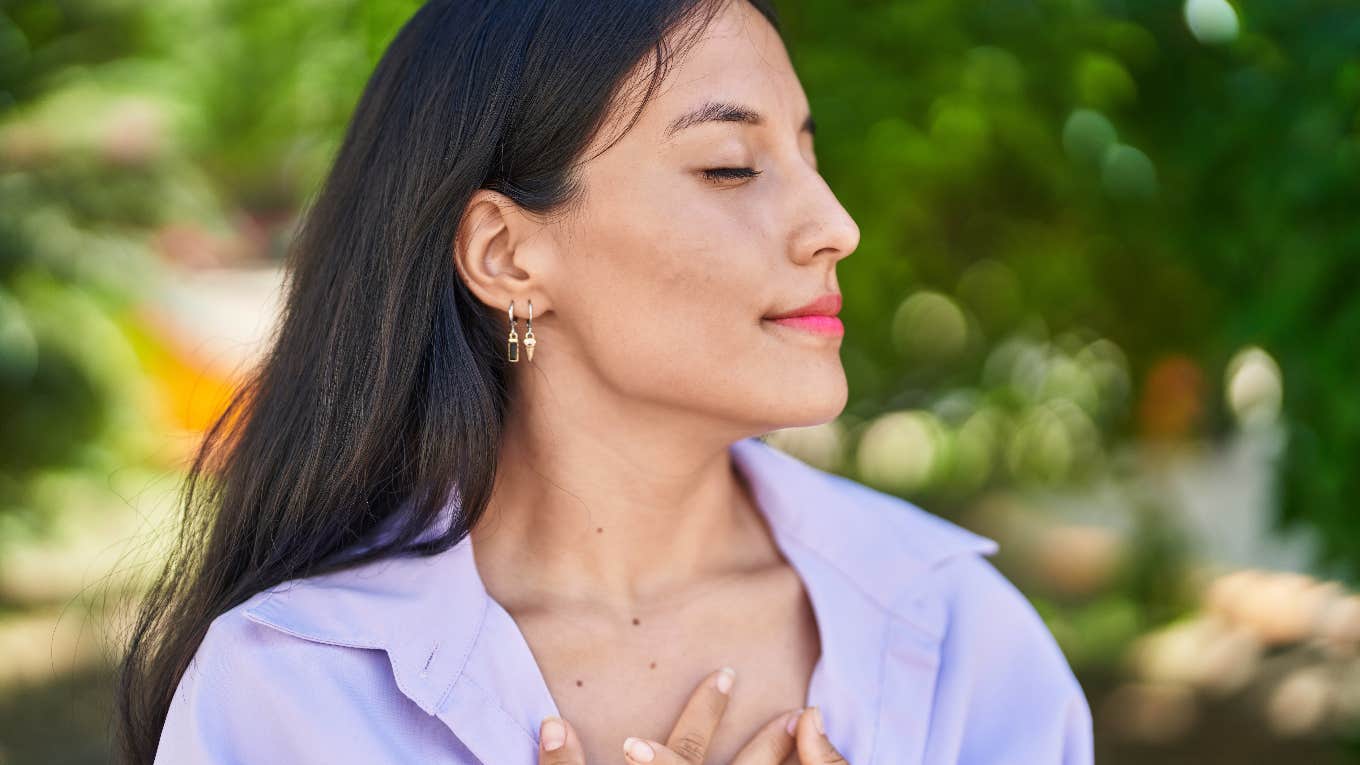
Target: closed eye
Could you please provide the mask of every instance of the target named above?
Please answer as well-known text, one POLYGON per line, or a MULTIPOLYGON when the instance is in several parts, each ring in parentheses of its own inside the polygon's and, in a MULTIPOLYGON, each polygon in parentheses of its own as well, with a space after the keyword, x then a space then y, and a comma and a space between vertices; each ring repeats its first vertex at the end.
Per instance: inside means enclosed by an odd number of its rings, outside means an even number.
POLYGON ((702 172, 706 179, 714 182, 735 179, 744 179, 756 177, 762 172, 748 167, 725 167, 723 168, 717 168, 705 169, 702 172))

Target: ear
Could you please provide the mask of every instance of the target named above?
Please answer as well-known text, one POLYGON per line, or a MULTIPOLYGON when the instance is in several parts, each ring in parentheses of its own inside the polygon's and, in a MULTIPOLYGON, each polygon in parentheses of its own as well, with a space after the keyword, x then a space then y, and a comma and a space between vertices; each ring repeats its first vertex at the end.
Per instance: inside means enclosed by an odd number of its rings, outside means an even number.
POLYGON ((477 189, 469 200, 454 238, 452 255, 459 275, 470 290, 484 303, 502 314, 506 313, 511 300, 515 300, 516 316, 528 316, 527 299, 533 299, 535 318, 551 308, 543 282, 550 252, 542 248, 551 246, 551 237, 533 237, 542 230, 542 224, 528 216, 504 194, 486 189, 477 189))

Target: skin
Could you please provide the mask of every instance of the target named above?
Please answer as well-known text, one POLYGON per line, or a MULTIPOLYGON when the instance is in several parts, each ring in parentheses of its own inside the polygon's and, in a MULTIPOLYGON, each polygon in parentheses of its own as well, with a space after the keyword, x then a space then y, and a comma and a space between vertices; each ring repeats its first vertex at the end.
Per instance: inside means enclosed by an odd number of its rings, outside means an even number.
POLYGON ((532 363, 521 347, 497 478, 488 512, 472 531, 475 561, 488 591, 518 624, 587 762, 617 762, 627 735, 664 742, 699 681, 724 664, 737 669, 745 692, 733 695, 706 749, 709 762, 730 762, 764 724, 803 704, 820 646, 816 619, 797 574, 781 556, 751 495, 726 455, 733 441, 781 428, 825 423, 840 414, 848 396, 838 339, 773 324, 763 318, 839 290, 834 267, 858 246, 859 229, 817 171, 812 135, 802 129, 810 107, 776 30, 744 2, 731 3, 672 71, 629 132, 601 155, 598 150, 620 134, 635 110, 627 104, 608 120, 580 171, 586 197, 572 215, 541 221, 492 190, 478 190, 464 213, 452 253, 461 276, 477 297, 502 316, 513 299, 521 341, 531 299, 537 346, 532 363), (711 100, 740 103, 764 115, 764 123, 706 122, 666 135, 672 120, 711 100), (754 179, 711 180, 704 169, 745 166, 761 171, 754 179))

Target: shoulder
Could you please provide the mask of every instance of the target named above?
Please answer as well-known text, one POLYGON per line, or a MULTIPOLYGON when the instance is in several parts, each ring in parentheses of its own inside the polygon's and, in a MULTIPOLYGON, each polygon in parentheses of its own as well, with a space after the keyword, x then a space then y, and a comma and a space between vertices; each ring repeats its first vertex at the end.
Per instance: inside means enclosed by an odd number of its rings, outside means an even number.
POLYGON ((985 555, 997 551, 996 542, 929 512, 907 500, 805 462, 762 441, 751 439, 739 443, 734 452, 753 486, 758 502, 776 530, 812 549, 852 579, 884 606, 893 600, 892 586, 917 581, 925 571, 954 556, 985 555))
MULTIPOLYGON (((199 645, 181 684, 199 683, 201 678, 212 682, 214 691, 227 703, 265 689, 276 699, 298 696, 299 703, 313 704, 310 695, 345 689, 365 689, 374 699, 398 696, 384 646, 359 639, 366 633, 337 635, 311 634, 294 624, 271 621, 260 616, 260 610, 288 589, 272 588, 257 593, 212 620, 199 645)), ((282 587, 316 586, 311 580, 293 580, 282 587)), ((347 618, 352 614, 336 611, 337 618, 347 618)))
POLYGON ((989 559, 999 545, 911 502, 845 477, 817 470, 817 482, 824 485, 833 506, 820 508, 819 516, 835 519, 835 525, 810 524, 823 538, 817 542, 862 589, 881 604, 899 626, 893 633, 904 656, 930 645, 937 663, 934 718, 941 724, 933 737, 934 753, 950 761, 990 761, 1025 752, 1024 761, 1090 762, 1090 713, 1083 690, 1054 637, 1032 603, 989 559))
POLYGON ((965 528, 896 495, 809 464, 762 441, 743 443, 737 453, 753 476, 759 496, 779 530, 786 531, 802 545, 827 562, 890 614, 913 622, 936 638, 948 629, 954 639, 971 638, 985 641, 990 626, 1006 625, 1042 655, 1061 658, 1047 629, 1028 600, 987 558, 999 550, 998 542, 965 528))
POLYGON ((1089 764, 1093 757, 1091 712, 1084 690, 1056 640, 1029 599, 984 556, 968 554, 939 562, 915 591, 915 600, 937 610, 942 628, 938 639, 937 714, 945 724, 930 744, 943 760, 961 762, 1000 761, 1052 762, 1066 765, 1089 764))
POLYGON ((1031 602, 990 560, 976 556, 945 561, 932 572, 929 585, 947 608, 949 629, 948 643, 956 649, 967 649, 971 655, 983 657, 994 655, 1001 659, 1025 664, 1015 669, 1047 674, 1059 686, 1069 687, 1075 683, 1070 667, 1051 632, 1031 602))
POLYGON ((1013 658, 1020 651, 1032 653, 1044 666, 1059 667, 1070 675, 1064 658, 1049 630, 1029 600, 988 558, 999 550, 999 543, 929 511, 908 500, 848 478, 808 466, 805 486, 817 486, 808 493, 822 500, 797 527, 805 543, 817 548, 892 615, 910 621, 937 638, 946 634, 954 644, 968 644, 980 649, 1002 640, 1013 658))
POLYGON ((1031 603, 990 561, 975 558, 950 560, 934 571, 933 586, 947 612, 947 628, 941 642, 937 684, 937 714, 949 723, 930 744, 940 761, 963 762, 1019 761, 1088 765, 1094 760, 1091 710, 1083 689, 1055 639, 1031 603))
POLYGON ((817 508, 818 521, 805 525, 805 537, 819 536, 818 546, 827 547, 852 574, 859 574, 863 585, 896 616, 912 618, 922 604, 930 600, 942 608, 954 638, 967 637, 958 632, 976 627, 1005 625, 1030 639, 1037 651, 1053 654, 1057 649, 1048 630, 1027 597, 988 559, 999 549, 999 543, 929 511, 908 500, 848 478, 810 467, 834 501, 834 506, 817 508), (886 561, 883 567, 865 566, 864 561, 886 561))
MULTIPOLYGON (((367 648, 356 644, 330 644, 312 639, 302 640, 275 625, 263 623, 252 615, 254 610, 277 595, 273 589, 259 592, 213 619, 203 637, 193 660, 199 672, 217 675, 225 671, 255 670, 272 675, 284 668, 294 672, 307 670, 307 660, 315 660, 319 654, 340 657, 360 656, 364 653, 344 649, 367 648)), ((244 682, 252 678, 248 674, 235 682, 244 682)))
MULTIPOLYGON (((866 531, 857 535, 867 556, 885 548, 899 564, 894 573, 875 584, 887 597, 892 615, 908 620, 941 641, 946 662, 955 657, 981 674, 990 659, 1012 663, 1006 675, 1029 671, 1063 694, 1075 687, 1075 678, 1053 635, 1029 599, 989 559, 999 548, 998 543, 934 514, 912 502, 843 477, 829 476, 828 480, 849 500, 843 509, 866 531)), ((996 682, 999 678, 979 677, 979 682, 996 682)))
POLYGON ((736 453, 754 480, 754 486, 782 537, 797 542, 788 548, 828 607, 819 616, 834 614, 846 622, 844 646, 857 644, 872 652, 864 636, 884 628, 883 685, 889 724, 909 727, 919 722, 929 728, 915 730, 929 763, 1036 762, 1088 765, 1093 759, 1090 712, 1084 694, 1056 641, 1031 603, 988 559, 1000 545, 903 498, 810 465, 763 443, 743 441, 736 453))
POLYGON ((881 504, 882 510, 865 513, 863 520, 879 540, 912 559, 911 578, 895 578, 884 584, 890 588, 891 608, 896 615, 910 617, 922 602, 932 602, 943 609, 944 625, 952 642, 987 644, 1003 636, 1011 656, 1025 651, 1053 666, 1060 663, 1065 671, 1067 664, 1052 635, 1031 602, 989 559, 1000 547, 994 540, 977 534, 932 513, 911 502, 843 478, 835 479, 847 493, 860 499, 853 505, 859 509, 881 504))
POLYGON ((403 698, 395 687, 383 652, 301 639, 251 619, 247 610, 271 595, 266 590, 212 619, 177 686, 163 726, 156 763, 207 763, 249 761, 306 761, 319 756, 345 757, 359 751, 377 761, 394 755, 372 723, 376 717, 398 727, 408 726, 409 744, 418 747, 432 740, 432 720, 403 698), (340 751, 330 732, 337 728, 349 731, 345 751, 340 751))
POLYGON ((1000 548, 997 542, 929 511, 908 500, 843 476, 808 466, 805 487, 811 487, 808 511, 796 528, 804 543, 818 549, 884 609, 899 617, 913 619, 922 600, 948 599, 951 612, 1003 600, 1018 608, 1023 598, 986 559, 1000 548))

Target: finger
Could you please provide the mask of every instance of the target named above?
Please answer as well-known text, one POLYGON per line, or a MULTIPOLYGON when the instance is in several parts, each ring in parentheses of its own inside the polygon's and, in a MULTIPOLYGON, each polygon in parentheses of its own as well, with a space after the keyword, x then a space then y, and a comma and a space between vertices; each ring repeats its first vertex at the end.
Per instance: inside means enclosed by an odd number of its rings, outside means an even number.
POLYGON ((680 755, 684 762, 694 765, 702 765, 707 750, 720 720, 727 706, 735 677, 735 671, 730 667, 725 667, 707 676, 688 700, 665 744, 667 748, 680 755))
POLYGON ((623 749, 627 763, 631 765, 689 765, 689 761, 673 750, 658 742, 648 739, 638 738, 630 736, 623 741, 623 749))
POLYGON ((795 749, 795 740, 792 735, 801 710, 797 709, 779 715, 760 728, 756 733, 736 755, 731 765, 780 765, 795 749))
MULTIPOLYGON (((781 714, 762 726, 733 759, 731 765, 781 765, 794 749, 794 732, 801 708, 781 714)), ((651 765, 690 765, 691 761, 667 746, 647 739, 628 737, 622 745, 628 764, 651 765)))
POLYGON ((809 707, 799 719, 795 734, 799 762, 803 765, 848 765, 847 761, 834 747, 824 733, 824 724, 819 707, 809 707))
POLYGON ((582 745, 573 728, 562 718, 555 716, 547 716, 540 722, 538 765, 585 765, 585 758, 582 745))

